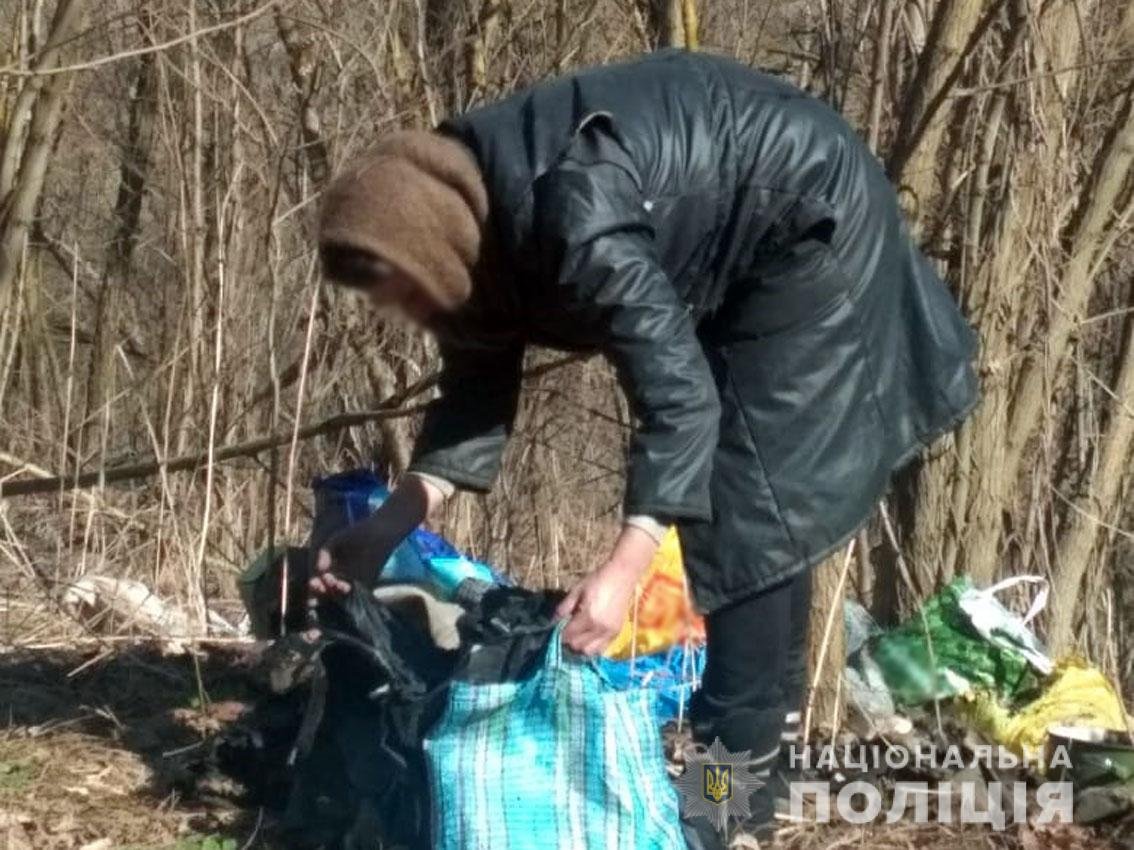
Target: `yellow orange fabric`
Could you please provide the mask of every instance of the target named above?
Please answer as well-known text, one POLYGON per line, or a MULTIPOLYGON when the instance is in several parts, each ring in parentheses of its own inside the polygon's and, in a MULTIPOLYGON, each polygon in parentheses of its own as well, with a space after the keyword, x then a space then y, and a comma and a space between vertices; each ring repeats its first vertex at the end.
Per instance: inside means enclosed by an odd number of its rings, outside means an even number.
POLYGON ((608 657, 619 659, 656 652, 685 641, 701 642, 705 640, 704 620, 693 608, 687 589, 679 539, 675 529, 669 528, 663 538, 649 570, 642 580, 637 598, 620 633, 605 652, 608 657))

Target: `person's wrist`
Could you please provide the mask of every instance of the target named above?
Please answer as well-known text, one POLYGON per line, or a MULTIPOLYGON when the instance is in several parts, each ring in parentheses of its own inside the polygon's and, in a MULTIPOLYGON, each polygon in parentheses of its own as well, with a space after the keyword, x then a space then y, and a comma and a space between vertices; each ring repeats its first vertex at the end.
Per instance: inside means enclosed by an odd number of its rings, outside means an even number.
POLYGON ((636 526, 624 526, 611 555, 610 560, 618 572, 630 574, 636 581, 647 572, 659 545, 648 533, 636 526))
POLYGON ((379 569, 387 556, 400 541, 397 530, 393 528, 388 516, 383 516, 376 512, 362 521, 351 526, 344 530, 346 550, 365 552, 368 560, 373 560, 377 563, 375 569, 379 569))
POLYGON ((610 558, 605 565, 607 570, 620 577, 635 583, 643 577, 648 570, 651 560, 650 558, 643 558, 640 554, 632 555, 625 553, 617 553, 610 558))
POLYGON ((437 476, 418 472, 408 472, 400 481, 397 489, 408 488, 420 502, 423 513, 422 522, 436 512, 454 492, 455 488, 450 482, 437 476))
POLYGON ((382 507, 390 512, 389 521, 403 536, 424 522, 428 515, 430 507, 430 496, 427 484, 415 476, 407 476, 396 487, 382 507))

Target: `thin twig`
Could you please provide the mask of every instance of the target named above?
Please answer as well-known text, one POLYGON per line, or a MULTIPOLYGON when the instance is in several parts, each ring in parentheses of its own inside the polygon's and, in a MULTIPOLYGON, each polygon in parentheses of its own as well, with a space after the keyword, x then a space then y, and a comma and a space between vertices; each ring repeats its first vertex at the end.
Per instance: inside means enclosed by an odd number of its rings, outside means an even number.
MULTIPOLYGON (((0 482, 0 497, 7 497, 85 488, 93 485, 149 477, 163 470, 169 472, 195 469, 209 462, 209 453, 205 451, 178 456, 165 461, 154 459, 83 474, 70 478, 57 476, 0 482)), ((424 410, 424 404, 412 407, 350 412, 335 415, 300 430, 298 439, 308 439, 354 426, 384 419, 409 416, 424 410)), ((292 433, 264 435, 241 443, 218 448, 212 454, 213 461, 217 462, 256 455, 269 449, 286 445, 292 440, 292 433)))
POLYGON ((858 538, 852 538, 847 547, 836 589, 834 602, 828 611, 808 693, 803 721, 804 744, 806 744, 810 736, 811 719, 814 708, 816 690, 824 669, 836 618, 843 616, 843 609, 839 602, 843 597, 844 589, 858 538))
POLYGON ((1015 77, 1011 79, 965 88, 959 88, 946 96, 951 99, 956 99, 970 97, 978 94, 1029 83, 1048 78, 1053 78, 1067 73, 1109 65, 1127 63, 1134 63, 1134 54, 1106 59, 1100 59, 1075 64, 1049 71, 1015 77))
MULTIPOLYGON (((162 471, 168 472, 192 470, 209 461, 209 452, 195 452, 163 461, 155 458, 77 475, 71 478, 56 475, 14 480, 0 480, 0 497, 7 497, 79 489, 99 484, 149 477, 162 471)), ((300 429, 296 439, 303 440, 372 422, 411 416, 423 411, 427 405, 404 406, 408 402, 433 388, 441 375, 435 372, 416 382, 372 410, 339 413, 300 429)), ((244 442, 217 448, 212 453, 213 462, 253 456, 267 450, 289 444, 293 438, 293 432, 266 435, 244 442)), ((588 355, 572 354, 524 371, 524 378, 537 377, 583 359, 588 355)), ((0 460, 37 472, 38 467, 9 455, 0 454, 0 460)))
POLYGON ((162 43, 131 49, 85 62, 60 67, 36 69, 23 69, 13 65, 0 69, 0 76, 21 77, 31 77, 55 75, 95 69, 126 59, 160 51, 218 32, 237 27, 256 18, 285 0, 269 0, 269 2, 246 14, 232 20, 199 29, 162 43))

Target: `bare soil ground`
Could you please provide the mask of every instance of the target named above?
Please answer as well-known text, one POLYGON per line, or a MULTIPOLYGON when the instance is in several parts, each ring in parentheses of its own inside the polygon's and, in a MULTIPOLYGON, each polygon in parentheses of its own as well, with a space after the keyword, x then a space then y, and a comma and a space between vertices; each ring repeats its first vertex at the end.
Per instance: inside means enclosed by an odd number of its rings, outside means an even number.
POLYGON ((209 736, 237 717, 254 693, 245 651, 219 649, 171 656, 154 647, 114 647, 93 651, 55 650, 23 651, 0 656, 0 713, 5 727, 0 732, 0 849, 69 850, 140 850, 159 847, 180 850, 231 850, 272 847, 269 827, 260 811, 233 802, 239 789, 220 787, 214 778, 192 775, 209 745, 209 736))
MULTIPOLYGON (((275 829, 269 807, 249 796, 239 782, 210 768, 210 751, 216 732, 235 723, 258 692, 255 654, 246 646, 215 646, 171 655, 155 645, 104 644, 101 648, 20 650, 0 654, 0 850, 278 850, 285 846, 275 829)), ((899 824, 878 827, 810 826, 786 828, 779 837, 779 846, 793 850, 876 848, 880 850, 1048 850, 1097 850, 1118 846, 1115 834, 1067 826, 1041 832, 1020 826, 1001 833, 983 829, 899 824)))

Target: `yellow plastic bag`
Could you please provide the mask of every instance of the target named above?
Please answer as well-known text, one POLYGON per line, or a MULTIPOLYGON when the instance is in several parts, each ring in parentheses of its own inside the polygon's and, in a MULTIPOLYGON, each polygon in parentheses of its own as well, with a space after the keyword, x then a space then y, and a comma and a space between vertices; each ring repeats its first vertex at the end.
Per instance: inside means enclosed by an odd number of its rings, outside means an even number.
POLYGON ((678 535, 673 527, 665 535, 646 575, 641 582, 639 594, 621 631, 605 652, 608 657, 619 659, 656 652, 687 640, 699 642, 705 639, 703 618, 693 610, 685 585, 685 576, 678 535))
POLYGON ((1126 730, 1126 714, 1122 703, 1108 679, 1098 670, 1078 657, 1066 657, 1057 664, 1040 696, 1016 712, 1012 712, 987 694, 979 694, 959 706, 962 715, 968 718, 983 735, 1018 754, 1038 758, 1042 756, 1049 728, 1057 725, 1097 727, 1118 730, 1126 730))

